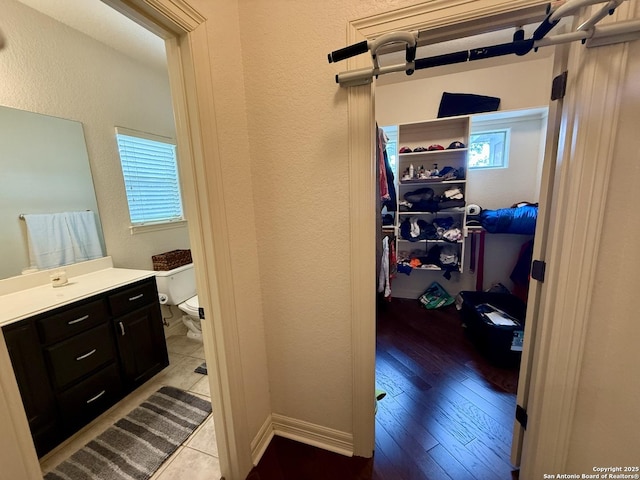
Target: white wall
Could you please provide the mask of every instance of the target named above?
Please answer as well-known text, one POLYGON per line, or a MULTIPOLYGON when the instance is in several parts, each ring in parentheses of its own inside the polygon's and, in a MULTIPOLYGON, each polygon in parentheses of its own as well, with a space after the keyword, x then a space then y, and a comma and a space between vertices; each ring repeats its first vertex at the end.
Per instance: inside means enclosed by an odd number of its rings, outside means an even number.
POLYGON ((179 248, 190 248, 186 226, 165 231, 130 235, 128 209, 114 132, 114 126, 121 126, 175 138, 175 130, 167 72, 153 70, 106 46, 14 0, 3 0, 2 5, 2 29, 7 44, 0 54, 0 104, 11 107, 82 122, 107 251, 117 267, 152 269, 151 255, 179 248))
POLYGON ((417 79, 401 74, 391 79, 382 80, 376 85, 375 94, 376 121, 381 126, 422 121, 436 118, 441 98, 443 92, 458 93, 470 93, 497 97, 501 99, 499 110, 507 111, 548 105, 549 100, 552 69, 552 56, 542 50, 537 54, 521 57, 510 56, 465 63, 447 67, 441 67, 425 70, 425 76, 417 79))
POLYGON ((531 115, 507 118, 503 120, 483 121, 484 115, 472 116, 472 133, 474 129, 510 128, 510 146, 507 168, 488 169, 469 169, 467 173, 468 186, 466 190, 467 202, 476 204, 485 209, 509 208, 514 203, 524 201, 534 203, 538 201, 541 167, 544 151, 544 141, 546 130, 546 113, 539 112, 531 115))
MULTIPOLYGON (((375 86, 376 120, 382 126, 436 119, 442 92, 469 93, 501 97, 500 111, 510 111, 547 106, 553 55, 547 53, 526 58, 507 57, 479 61, 448 67, 438 67, 425 72, 417 79, 400 74, 375 86)), ((471 170, 467 171, 466 202, 480 205, 484 209, 506 208, 520 201, 537 202, 543 153, 546 120, 538 115, 516 118, 508 122, 511 132, 509 167, 505 169, 471 170)), ((483 288, 488 288, 495 283, 502 283, 509 289, 514 287, 509 277, 518 257, 522 244, 529 240, 531 236, 495 234, 486 236, 485 264, 483 288)), ((470 237, 466 239, 464 273, 454 274, 450 280, 445 279, 440 272, 415 271, 409 276, 400 273, 392 284, 392 296, 403 298, 416 298, 434 281, 439 281, 452 296, 463 290, 475 290, 475 274, 470 273, 470 237)), ((493 114, 481 114, 474 117, 476 122, 485 119, 486 125, 497 126, 497 122, 488 123, 493 114)))
MULTIPOLYGON (((504 121, 488 122, 484 124, 487 128, 507 126, 511 128, 511 136, 508 169, 469 170, 467 176, 467 202, 479 205, 484 209, 492 209, 507 208, 518 202, 538 203, 541 168, 543 161, 546 126, 546 113, 535 113, 530 116, 518 117, 504 121)), ((514 286, 510 278, 511 273, 519 257, 521 247, 533 237, 529 235, 499 234, 486 234, 483 290, 489 288, 496 283, 501 283, 512 290, 514 286)), ((484 115, 474 116, 473 123, 480 126, 478 122, 484 115)))

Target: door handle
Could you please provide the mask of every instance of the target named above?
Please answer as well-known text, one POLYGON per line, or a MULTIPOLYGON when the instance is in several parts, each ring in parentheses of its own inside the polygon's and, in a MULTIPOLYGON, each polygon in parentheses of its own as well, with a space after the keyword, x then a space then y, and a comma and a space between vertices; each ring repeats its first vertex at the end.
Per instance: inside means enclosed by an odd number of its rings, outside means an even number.
POLYGON ((120 327, 121 332, 121 336, 124 336, 125 335, 125 331, 124 326, 122 322, 118 322, 120 327))
POLYGON ((84 359, 94 354, 97 350, 98 349, 94 349, 89 352, 85 354, 75 358, 77 359, 75 360, 79 361, 84 359))
POLYGON ((67 322, 69 326, 83 321, 89 318, 89 315, 85 315, 85 316, 67 322))
POLYGON ((89 404, 96 400, 102 396, 106 393, 106 390, 104 390, 102 391, 93 397, 87 400, 85 404, 89 404))

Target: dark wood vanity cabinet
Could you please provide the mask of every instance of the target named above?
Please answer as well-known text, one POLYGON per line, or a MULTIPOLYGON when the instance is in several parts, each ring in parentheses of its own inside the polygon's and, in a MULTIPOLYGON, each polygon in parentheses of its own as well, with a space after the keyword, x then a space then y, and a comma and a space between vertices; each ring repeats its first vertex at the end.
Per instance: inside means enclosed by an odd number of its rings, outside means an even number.
POLYGON ((168 365, 168 357, 156 287, 155 276, 142 280, 4 327, 3 332, 38 455, 41 456, 168 365))

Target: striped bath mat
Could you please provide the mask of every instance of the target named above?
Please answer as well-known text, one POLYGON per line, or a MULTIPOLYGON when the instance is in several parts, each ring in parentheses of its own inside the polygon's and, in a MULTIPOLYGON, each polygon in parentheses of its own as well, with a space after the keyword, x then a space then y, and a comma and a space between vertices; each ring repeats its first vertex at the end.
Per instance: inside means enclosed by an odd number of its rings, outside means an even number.
POLYGON ((44 476, 44 480, 142 480, 150 478, 161 465, 195 430, 207 417, 211 412, 211 403, 177 388, 165 386, 161 388, 144 402, 50 472, 44 476))

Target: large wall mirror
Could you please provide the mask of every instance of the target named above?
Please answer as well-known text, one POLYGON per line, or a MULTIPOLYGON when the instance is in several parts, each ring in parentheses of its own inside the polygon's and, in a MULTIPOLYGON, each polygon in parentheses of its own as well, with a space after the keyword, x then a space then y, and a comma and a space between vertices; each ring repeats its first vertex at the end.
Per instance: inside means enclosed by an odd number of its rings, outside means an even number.
POLYGON ((78 122, 0 106, 0 220, 2 227, 0 231, 0 240, 2 260, 0 264, 0 279, 17 276, 30 267, 29 251, 26 225, 21 215, 39 213, 55 213, 73 211, 92 211, 95 215, 102 249, 105 253, 103 236, 82 124, 78 122))

